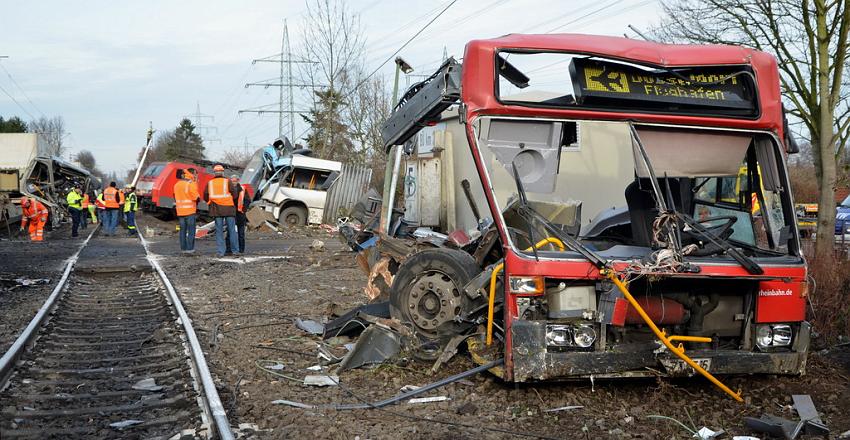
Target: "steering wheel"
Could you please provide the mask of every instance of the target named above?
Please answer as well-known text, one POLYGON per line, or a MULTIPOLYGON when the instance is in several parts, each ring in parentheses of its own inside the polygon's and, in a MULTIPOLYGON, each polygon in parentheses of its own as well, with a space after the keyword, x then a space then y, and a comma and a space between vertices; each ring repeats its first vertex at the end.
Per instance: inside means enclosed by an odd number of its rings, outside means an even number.
POLYGON ((696 221, 700 224, 710 233, 719 238, 726 239, 731 233, 731 227, 737 222, 738 218, 736 216, 726 215, 724 216, 719 216, 709 217, 696 221), (705 223, 715 222, 722 220, 725 222, 712 226, 706 226, 705 223))

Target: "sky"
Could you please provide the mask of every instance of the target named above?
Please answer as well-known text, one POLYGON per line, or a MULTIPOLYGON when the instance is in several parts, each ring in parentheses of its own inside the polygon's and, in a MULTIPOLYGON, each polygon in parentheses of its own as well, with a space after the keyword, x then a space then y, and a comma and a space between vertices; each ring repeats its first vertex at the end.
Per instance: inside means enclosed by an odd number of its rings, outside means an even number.
MULTIPOLYGON (((251 61, 280 53, 284 20, 287 24, 293 53, 306 43, 299 37, 307 7, 304 0, 220 0, 148 1, 142 2, 37 0, 29 2, 6 2, 0 15, 0 58, 0 86, 0 117, 19 116, 23 119, 58 116, 64 117, 70 156, 81 150, 92 150, 101 168, 123 174, 134 167, 149 124, 159 132, 174 128, 184 116, 200 121, 209 159, 218 159, 230 148, 254 149, 278 137, 277 114, 238 113, 261 105, 277 106, 278 88, 245 87, 245 83, 278 77, 280 64, 251 61), (208 117, 193 118, 197 111, 208 117)), ((402 86, 420 80, 415 75, 430 74, 439 66, 444 53, 460 58, 468 40, 518 33, 566 32, 637 37, 628 25, 643 31, 657 22, 661 9, 657 0, 458 0, 398 54, 415 67, 410 77, 402 78, 402 86)), ((364 61, 369 72, 375 70, 391 83, 394 66, 392 54, 449 4, 452 0, 342 0, 350 12, 357 15, 366 41, 364 61)), ((294 94, 296 111, 308 109, 309 91, 299 90, 294 94)), ((296 137, 305 135, 308 126, 296 119, 296 137)))

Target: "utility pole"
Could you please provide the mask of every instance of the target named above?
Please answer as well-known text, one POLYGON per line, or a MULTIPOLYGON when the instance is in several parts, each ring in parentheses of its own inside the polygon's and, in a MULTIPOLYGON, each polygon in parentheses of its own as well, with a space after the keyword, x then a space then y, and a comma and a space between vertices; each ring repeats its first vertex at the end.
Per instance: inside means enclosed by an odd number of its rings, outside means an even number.
POLYGON ((257 82, 246 83, 244 87, 279 87, 279 98, 276 111, 269 108, 274 104, 265 105, 250 109, 239 110, 238 114, 245 113, 278 113, 278 138, 284 138, 284 116, 288 115, 288 130, 290 141, 295 142, 292 138, 295 134, 294 121, 295 114, 306 112, 302 110, 295 110, 294 99, 294 87, 314 88, 313 84, 296 84, 293 79, 292 70, 292 64, 316 64, 316 61, 293 59, 286 20, 285 19, 280 53, 267 57, 253 60, 252 65, 261 62, 271 62, 279 64, 279 77, 257 82), (284 87, 287 91, 288 99, 284 99, 284 87))
POLYGON ((196 101, 196 110, 194 114, 184 115, 184 117, 193 121, 195 126, 205 142, 220 142, 220 139, 212 138, 207 138, 205 134, 208 132, 213 132, 217 133, 217 127, 210 125, 205 125, 203 120, 208 119, 212 122, 214 121, 214 116, 201 113, 199 102, 196 101))

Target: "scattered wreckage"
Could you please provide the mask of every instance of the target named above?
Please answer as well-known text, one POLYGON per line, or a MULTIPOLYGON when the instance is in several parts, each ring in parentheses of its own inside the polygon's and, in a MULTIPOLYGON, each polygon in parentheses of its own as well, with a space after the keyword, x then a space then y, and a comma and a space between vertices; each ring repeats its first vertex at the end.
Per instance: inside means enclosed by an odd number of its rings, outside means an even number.
POLYGON ((101 183, 86 170, 51 154, 43 135, 32 133, 2 133, 0 137, 0 151, 4 151, 0 158, 0 226, 7 227, 21 219, 22 212, 20 203, 24 197, 33 197, 49 208, 48 227, 57 227, 62 220, 70 217, 65 197, 77 184, 86 192, 99 188, 101 183))
POLYGON ((366 293, 372 301, 389 301, 389 316, 413 332, 416 357, 434 362, 463 341, 476 364, 505 360, 503 366, 490 370, 506 380, 518 382, 580 378, 703 375, 739 402, 742 396, 724 385, 715 374, 804 374, 811 330, 806 318, 806 272, 785 163, 787 154, 796 152, 780 102, 776 61, 766 53, 735 47, 666 45, 620 38, 579 35, 510 35, 467 44, 463 65, 450 58, 433 75, 408 89, 383 127, 383 136, 388 152, 387 181, 403 184, 404 210, 392 202, 396 189, 388 184, 382 196, 368 194, 339 228, 369 278, 366 293), (539 73, 560 65, 558 81, 539 73))

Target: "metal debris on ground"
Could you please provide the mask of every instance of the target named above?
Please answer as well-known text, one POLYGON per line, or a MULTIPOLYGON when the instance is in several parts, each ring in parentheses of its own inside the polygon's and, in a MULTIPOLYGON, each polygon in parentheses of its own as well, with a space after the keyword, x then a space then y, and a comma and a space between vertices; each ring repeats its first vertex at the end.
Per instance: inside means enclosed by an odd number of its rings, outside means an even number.
POLYGON ((276 405, 285 405, 298 408, 307 409, 317 409, 317 407, 313 405, 306 404, 298 402, 281 399, 276 400, 272 400, 271 404, 276 405))
POLYGON ((147 378, 139 381, 135 383, 131 388, 135 390, 150 391, 159 391, 163 389, 163 386, 157 385, 154 378, 147 378))
POLYGON ((707 427, 701 427, 692 437, 702 440, 712 440, 724 434, 726 432, 723 430, 715 431, 707 427))
POLYGON ((304 379, 303 384, 309 386, 317 386, 321 387, 328 386, 335 386, 339 385, 339 376, 317 375, 307 375, 304 379))
POLYGON ((295 318, 295 323, 296 327, 308 333, 316 335, 320 335, 324 333, 324 325, 315 321, 311 320, 303 320, 299 318, 295 318))
POLYGON ((830 430, 823 423, 810 396, 808 395, 792 395, 793 405, 801 419, 797 422, 768 414, 764 414, 760 418, 746 417, 743 418, 745 425, 756 432, 761 432, 791 440, 795 439, 802 434, 814 436, 827 436, 830 430))
POLYGON ((432 374, 437 372, 443 364, 447 363, 458 351, 458 346, 470 336, 465 335, 456 335, 451 338, 444 348, 442 349, 441 353, 430 370, 432 374))
POLYGON ((170 440, 193 440, 201 437, 196 430, 192 428, 188 428, 181 431, 173 436, 168 439, 170 440))
POLYGON ((452 400, 446 396, 436 396, 434 397, 413 398, 408 400, 408 403, 411 404, 428 403, 445 401, 452 400))
POLYGON ((48 284, 50 283, 50 279, 44 278, 37 278, 15 277, 11 275, 0 275, 0 290, 7 291, 12 291, 19 288, 48 284))
POLYGON ((353 350, 347 353, 341 362, 339 368, 339 372, 371 364, 378 364, 382 363, 398 354, 401 348, 401 339, 399 335, 391 329, 378 325, 370 325, 361 335, 356 344, 353 350))
POLYGON ((569 411, 579 409, 583 409, 584 407, 585 406, 577 405, 571 405, 569 406, 564 406, 545 410, 542 412, 550 412, 569 411))
POLYGON ((118 422, 112 423, 108 426, 121 430, 125 428, 143 423, 144 422, 140 420, 130 419, 131 420, 126 420, 118 422))
POLYGON ((327 340, 334 337, 341 336, 355 336, 367 328, 371 320, 364 319, 365 314, 375 318, 390 318, 389 301, 375 303, 362 305, 352 309, 326 324, 323 339, 327 340))

